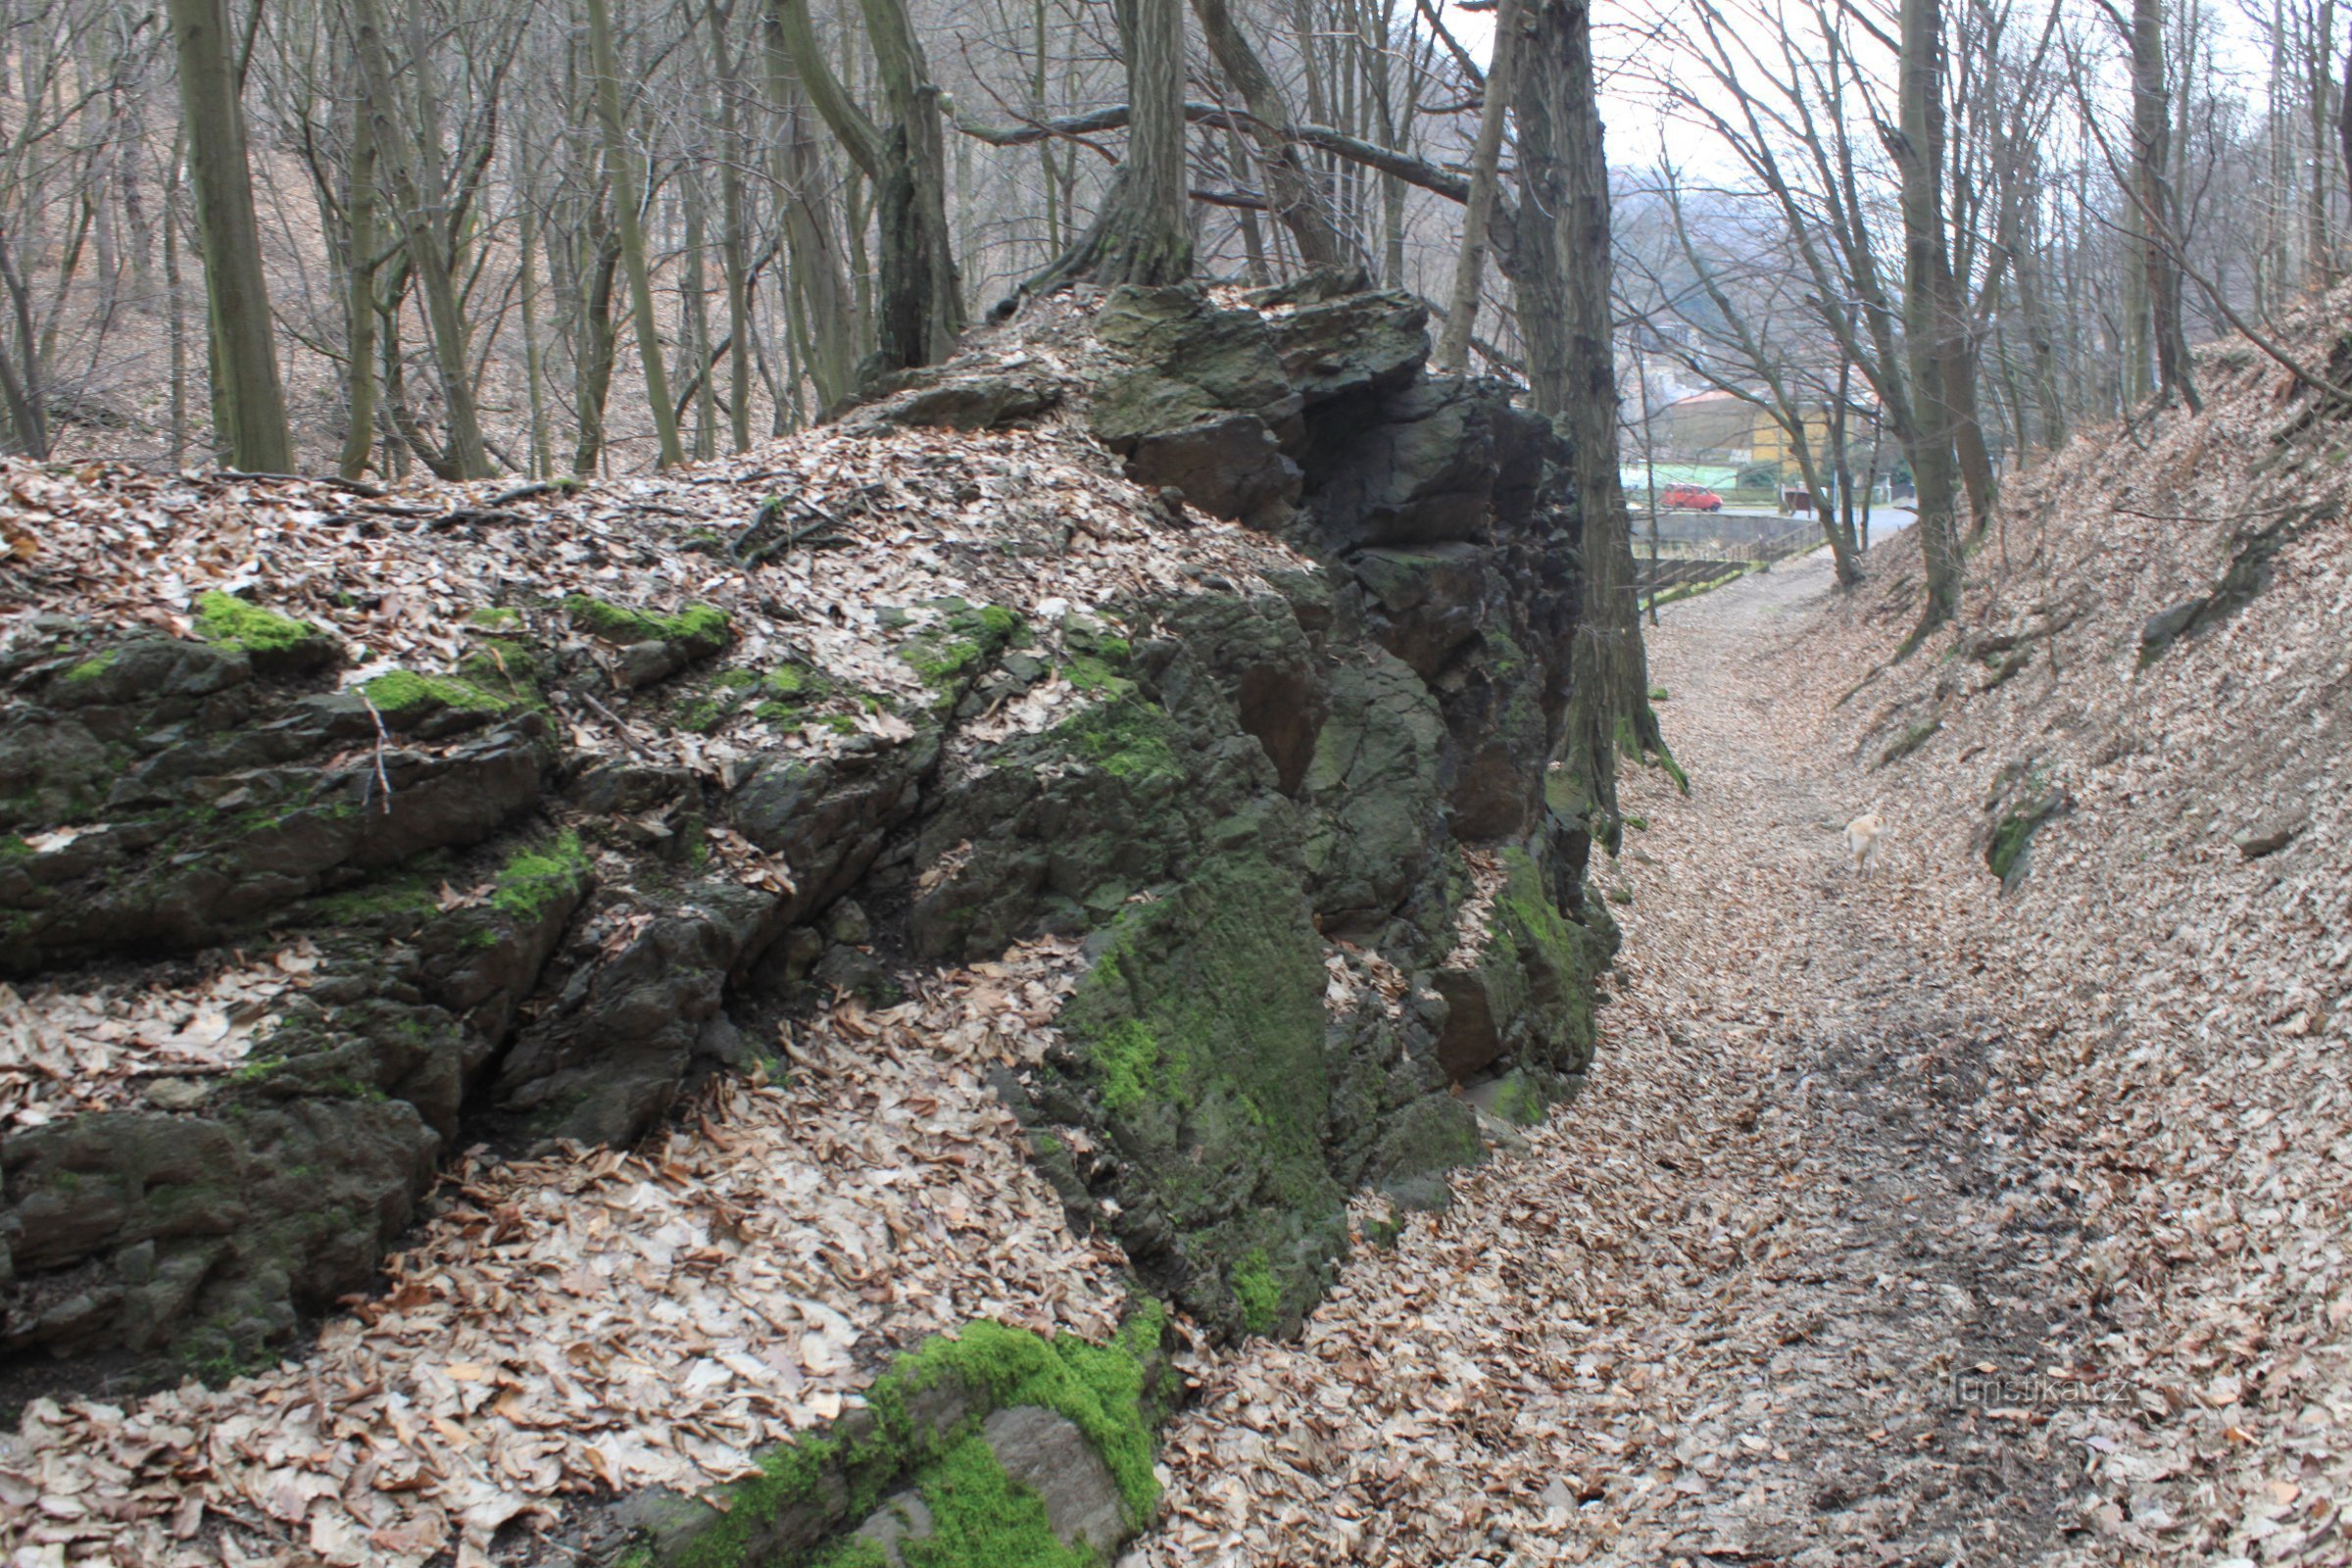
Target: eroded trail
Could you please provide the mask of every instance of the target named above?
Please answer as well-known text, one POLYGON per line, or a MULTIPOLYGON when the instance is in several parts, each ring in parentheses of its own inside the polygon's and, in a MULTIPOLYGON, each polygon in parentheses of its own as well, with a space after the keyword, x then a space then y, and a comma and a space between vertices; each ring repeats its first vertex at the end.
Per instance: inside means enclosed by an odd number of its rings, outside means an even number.
POLYGON ((1990 879, 1953 886, 1895 833, 1867 880, 1844 864, 1838 828, 1870 805, 1865 777, 1825 735, 1826 705, 1851 680, 1801 635, 1830 591, 1826 561, 1804 561, 1669 610, 1650 646, 1666 732, 1692 778, 1687 800, 1650 769, 1627 783, 1626 811, 1647 821, 1602 877, 1628 929, 1589 1091, 1509 1152, 1457 1182, 1451 1211, 1413 1222, 1393 1251, 1362 1251, 1298 1346, 1259 1344, 1216 1371, 1207 1399, 1170 1431, 1171 1522, 1140 1554, 1143 1561, 2018 1563, 2081 1541, 2080 1471, 2044 1415, 1961 1396, 1954 1374, 2026 1376, 2066 1360, 2082 1328, 2057 1308, 2051 1237, 2028 1221, 2018 1129, 2000 1125, 1989 1084, 2008 1037, 1986 965, 1946 932, 1990 879))

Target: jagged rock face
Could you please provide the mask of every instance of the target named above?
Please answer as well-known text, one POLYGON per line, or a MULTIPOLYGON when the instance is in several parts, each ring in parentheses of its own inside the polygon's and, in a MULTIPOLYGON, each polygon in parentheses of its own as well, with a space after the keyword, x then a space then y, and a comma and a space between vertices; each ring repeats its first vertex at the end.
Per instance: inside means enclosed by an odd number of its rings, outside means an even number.
MULTIPOLYGON (((1329 293, 1312 284, 1221 307, 1199 287, 1113 291, 1096 319, 1101 342, 1134 362, 1097 394, 1091 426, 1145 485, 1180 487, 1188 504, 1277 531, 1327 565, 1322 577, 1290 584, 1287 618, 1212 593, 1153 607, 1158 642, 1136 647, 1143 692, 1191 762, 1169 778, 1168 805, 1117 838, 1173 890, 1116 913, 1090 977, 1064 1014, 1067 1060, 1025 1088, 1030 1109, 1073 1212, 1103 1212, 1146 1276, 1205 1322, 1260 1331, 1298 1321, 1344 1243, 1344 1194, 1369 1180, 1411 1201, 1443 1200, 1442 1170, 1477 1155, 1476 1118, 1449 1085, 1508 1072, 1538 1098, 1560 1093, 1591 1053, 1590 979, 1614 939, 1600 916, 1589 931, 1552 895, 1582 886, 1584 838, 1544 810, 1543 788, 1564 703, 1577 576, 1573 515, 1555 489, 1567 454, 1556 436, 1491 383, 1427 379, 1423 308, 1403 295, 1329 293), (1505 844, 1514 859, 1492 939, 1456 964, 1455 915, 1467 892, 1458 842, 1505 844), (1393 993, 1336 1007, 1320 934, 1358 942, 1397 967, 1393 993), (1239 729, 1261 743, 1248 767, 1223 762, 1216 736, 1239 729)), ((1033 793, 1041 844, 1093 843, 1101 824, 1058 800, 1067 780, 1033 793)), ((965 873, 1001 901, 1013 868, 980 850, 965 873)), ((970 823, 947 817, 941 837, 972 837, 970 823)), ((999 793, 1025 767, 991 772, 999 793)))
MULTIPOLYGON (((318 966, 256 1057, 233 1070, 158 1078, 123 1100, 14 1134, 0 1152, 0 1348, 217 1349, 267 1344, 368 1281, 435 1172, 461 1144, 626 1143, 660 1124, 698 1075, 760 1062, 799 986, 889 994, 892 964, 985 958, 1041 930, 1086 936, 1095 965, 1065 1012, 1061 1055, 1003 1087, 1076 1218, 1114 1231, 1151 1286, 1219 1332, 1282 1328, 1311 1307, 1345 1240, 1345 1197, 1369 1182, 1414 1203, 1444 1200, 1443 1171, 1478 1154, 1479 1122, 1455 1085, 1502 1077, 1536 1100, 1572 1089, 1591 1052, 1590 980, 1614 939, 1581 901, 1585 837, 1544 805, 1579 583, 1559 440, 1490 382, 1428 379, 1422 308, 1406 297, 1309 286, 1221 306, 1198 288, 1114 292, 1096 317, 1091 385, 1045 357, 976 355, 861 408, 839 441, 907 423, 977 429, 1072 403, 1142 482, 1276 535, 1180 568, 1131 574, 1132 592, 1083 609, 926 600, 877 622, 871 653, 901 684, 865 690, 793 653, 808 622, 773 585, 669 616, 547 590, 473 612, 450 673, 337 680, 338 646, 311 626, 219 595, 190 638, 60 617, 33 622, 0 663, 0 973, 32 983, 215 963, 226 943, 318 966), (823 738, 689 766, 632 734, 712 735, 765 711, 823 738), (621 707, 623 747, 584 744, 621 707)), ((1178 562, 1188 522, 1102 473, 1178 562)), ((679 552, 668 570, 714 582, 730 567, 679 552)))

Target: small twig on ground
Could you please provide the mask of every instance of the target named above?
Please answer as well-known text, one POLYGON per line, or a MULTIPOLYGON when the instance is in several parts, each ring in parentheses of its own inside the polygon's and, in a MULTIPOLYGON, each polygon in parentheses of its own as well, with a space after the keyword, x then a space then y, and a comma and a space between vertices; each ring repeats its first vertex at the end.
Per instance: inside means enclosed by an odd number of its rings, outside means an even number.
POLYGON ((492 509, 503 508, 523 500, 551 494, 567 493, 576 487, 576 481, 547 480, 522 484, 501 492, 490 499, 486 506, 492 509))
POLYGON ((391 809, 392 791, 385 765, 385 755, 389 742, 388 732, 380 712, 363 687, 354 689, 373 721, 376 733, 373 757, 374 778, 382 793, 382 813, 388 815, 391 809))
POLYGON ((638 755, 649 760, 655 759, 652 750, 636 737, 626 721, 592 694, 580 690, 574 694, 614 727, 623 744, 638 755))
POLYGON ((381 499, 388 493, 381 488, 359 481, 334 476, 311 475, 220 468, 207 478, 222 481, 261 481, 310 483, 319 484, 368 499, 381 499))
POLYGON ((519 525, 532 520, 519 514, 505 510, 465 508, 433 515, 426 525, 436 531, 466 525, 519 525))

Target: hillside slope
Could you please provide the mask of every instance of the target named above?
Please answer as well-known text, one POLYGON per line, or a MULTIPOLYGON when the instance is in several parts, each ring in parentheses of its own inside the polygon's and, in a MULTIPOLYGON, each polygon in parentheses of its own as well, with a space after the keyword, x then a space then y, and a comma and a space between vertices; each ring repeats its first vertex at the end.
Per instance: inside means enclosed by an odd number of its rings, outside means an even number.
POLYGON ((1421 307, 1321 281, 1254 298, 1184 288, 1049 303, 832 424, 744 458, 637 482, 380 491, 322 481, 10 466, 0 707, 0 1376, 23 1423, 0 1446, 0 1545, 49 1560, 423 1562, 797 1560, 842 1531, 930 1525, 952 1560, 990 1560, 989 1530, 1109 1546, 1151 1512, 1150 1427, 1167 1404, 1166 1353, 1188 1341, 1294 1328, 1329 1282, 1357 1188, 1425 1205, 1494 1131, 1478 1104, 1539 1105, 1577 1084, 1592 1050, 1591 981, 1615 937, 1583 891, 1587 834, 1544 803, 1580 587, 1558 441, 1494 384, 1428 377, 1421 307))
MULTIPOLYGON (((1900 666, 1864 664, 1905 629, 1919 569, 1908 540, 1872 553, 1872 580, 1815 641, 1860 682, 1841 705, 1844 733, 1892 825, 1895 855, 1939 877, 2001 877, 2006 894, 1989 912, 1963 911, 1952 941, 1984 956, 2018 1021, 2002 1071, 2008 1144, 2039 1167, 2035 1183, 2011 1197, 2025 1220, 2066 1238, 2069 1275, 2053 1283, 2052 1311, 2082 1314, 2079 1363, 2059 1370, 2119 1395, 2061 1422, 2085 1448, 2100 1500, 2083 1522, 2103 1548, 2143 1562, 2206 1555, 2342 1561, 2335 1508, 2347 1482, 2339 1423, 2352 1413, 2344 1328, 2352 1313, 2345 1217, 2352 1209, 2352 418, 2240 345, 2203 355, 2204 416, 2170 414, 2139 429, 2094 431, 2006 486, 1999 520, 1975 550, 1959 621, 1900 666)), ((2352 360, 2352 295, 2338 293, 2300 322, 2295 350, 2339 371, 2352 360)))

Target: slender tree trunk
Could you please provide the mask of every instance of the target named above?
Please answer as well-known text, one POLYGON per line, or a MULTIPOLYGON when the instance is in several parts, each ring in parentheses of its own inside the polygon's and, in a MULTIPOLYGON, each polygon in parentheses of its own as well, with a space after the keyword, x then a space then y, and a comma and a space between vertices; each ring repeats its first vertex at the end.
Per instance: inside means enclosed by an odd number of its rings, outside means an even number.
POLYGON ((176 52, 177 74, 205 261, 211 347, 218 369, 217 396, 223 426, 219 432, 234 465, 250 470, 288 471, 294 463, 252 191, 238 64, 232 49, 223 0, 170 0, 168 10, 176 52))
POLYGON ((1294 236, 1303 265, 1310 267, 1344 266, 1347 248, 1332 222, 1321 189, 1292 130, 1294 122, 1288 102, 1224 0, 1192 0, 1207 45, 1248 109, 1247 130, 1255 143, 1266 174, 1267 193, 1276 217, 1294 236))
MULTIPOLYGON (((794 0, 772 6, 766 18, 764 56, 770 96, 782 118, 775 148, 777 178, 784 193, 783 223, 792 264, 787 284, 788 318, 808 325, 808 343, 804 361, 820 408, 830 406, 854 391, 858 354, 858 310, 843 263, 823 164, 808 123, 809 106, 798 69, 803 53, 793 45, 790 24, 795 17, 806 30, 806 11, 794 0)), ((801 47, 823 69, 811 32, 801 47)))
POLYGON ((715 456, 714 357, 709 334, 709 315, 705 248, 707 240, 702 191, 690 187, 684 196, 686 261, 681 327, 681 373, 687 376, 695 415, 692 454, 698 462, 715 456))
POLYGON ((169 423, 170 460, 175 467, 185 464, 189 437, 188 391, 189 368, 187 343, 185 288, 179 259, 179 197, 182 181, 182 152, 180 142, 175 140, 167 170, 163 201, 162 264, 165 280, 171 382, 169 423))
POLYGON ((1953 323, 1946 309, 1940 172, 1942 144, 1941 0, 1902 0, 1899 71, 1899 127, 1893 139, 1901 185, 1901 217, 1905 242, 1904 323, 1913 428, 1909 451, 1927 580, 1921 616, 1905 645, 1906 652, 1952 616, 1958 607, 1962 564, 1956 515, 1958 504, 1951 413, 1945 387, 1945 341, 1953 323))
POLYGON ((2333 183, 2328 178, 2328 106, 2333 55, 2333 0, 2319 0, 2311 47, 2308 97, 2309 134, 2312 161, 2307 207, 2308 241, 2307 282, 2325 288, 2335 276, 2328 212, 2333 183))
POLYGON ((441 220, 445 215, 439 189, 424 189, 413 161, 413 146, 395 112, 394 80, 377 0, 354 0, 354 38, 360 62, 360 75, 378 168, 388 177, 406 243, 408 269, 421 295, 446 409, 449 435, 438 466, 444 477, 463 480, 485 477, 494 472, 480 429, 467 361, 466 334, 441 220))
POLYGON ((345 201, 347 237, 350 253, 346 275, 347 424, 337 468, 343 477, 357 479, 367 471, 373 449, 376 413, 375 346, 375 151, 364 93, 354 103, 348 194, 345 201))
POLYGON ((612 318, 612 290, 620 259, 620 244, 609 235, 603 239, 593 265, 588 270, 581 327, 584 340, 580 354, 577 400, 579 424, 572 464, 573 474, 584 479, 598 474, 604 451, 606 414, 616 350, 616 332, 612 318))
POLYGON ((2132 15, 2133 159, 2136 199, 2144 239, 2138 259, 2146 276, 2142 289, 2149 311, 2159 394, 2168 400, 2179 395, 2193 414, 2202 408, 2193 385, 2182 320, 2181 279, 2173 250, 2180 241, 2167 170, 2170 157, 2170 108, 2167 91, 2162 0, 2134 0, 2132 15))
POLYGON ((713 5, 710 13, 714 68, 720 98, 721 259, 725 284, 729 340, 729 410, 732 450, 741 453, 751 445, 752 371, 748 239, 739 161, 749 153, 739 129, 740 66, 725 33, 733 5, 723 8, 713 5))
POLYGON ((540 240, 535 179, 532 175, 528 146, 518 133, 515 144, 521 178, 519 236, 520 303, 525 358, 530 477, 543 480, 554 473, 546 400, 546 365, 538 315, 539 293, 536 261, 540 240))
POLYGON ((676 414, 671 402, 658 324, 636 170, 636 155, 629 144, 622 104, 616 47, 609 0, 585 0, 598 117, 604 141, 623 265, 627 277, 636 341, 657 433, 658 466, 666 468, 684 462, 676 414))
POLYGON ((1462 234, 1446 320, 1434 357, 1435 368, 1446 374, 1463 374, 1482 296, 1484 270, 1494 204, 1500 152, 1508 113, 1521 26, 1520 0, 1497 0, 1494 49, 1485 86, 1486 98, 1472 154, 1471 181, 1462 220, 1462 234))

